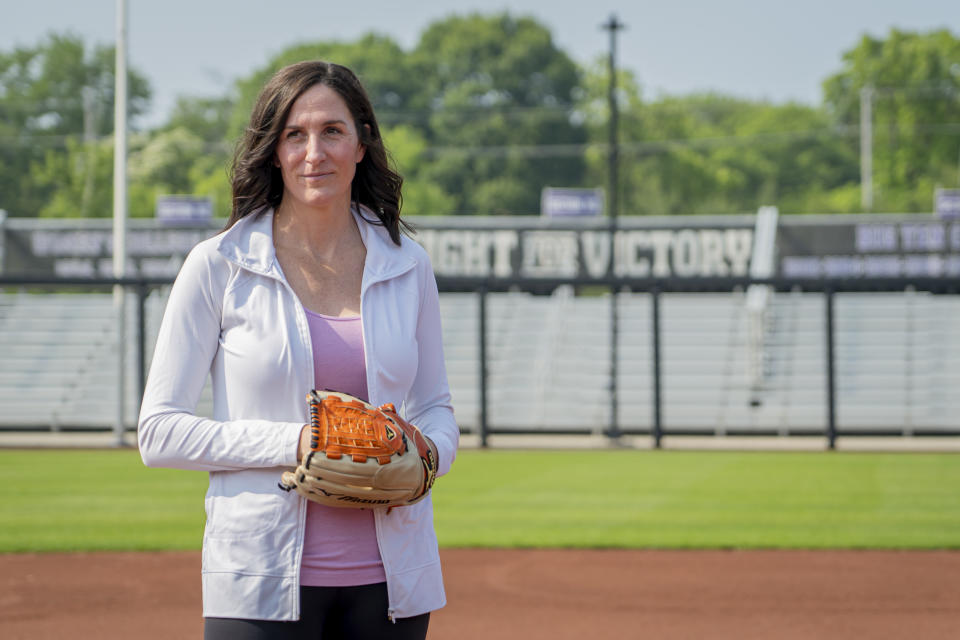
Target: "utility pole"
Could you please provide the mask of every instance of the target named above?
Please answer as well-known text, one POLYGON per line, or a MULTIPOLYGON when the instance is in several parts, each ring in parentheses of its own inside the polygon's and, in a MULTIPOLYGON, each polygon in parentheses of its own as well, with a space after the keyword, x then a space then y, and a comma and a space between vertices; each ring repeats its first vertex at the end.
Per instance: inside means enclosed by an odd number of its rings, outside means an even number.
POLYGON ((874 92, 873 86, 867 85, 860 89, 860 158, 861 180, 861 205, 864 212, 869 212, 873 210, 872 149, 872 107, 874 92))
MULTIPOLYGON (((115 84, 114 123, 113 223, 112 265, 114 278, 123 278, 126 274, 127 178, 126 174, 127 140, 127 23, 126 0, 116 0, 115 84)), ((114 429, 117 446, 124 446, 125 416, 125 387, 126 321, 124 287, 115 284, 113 291, 117 328, 117 355, 118 359, 117 408, 114 429)))
POLYGON ((84 186, 81 198, 80 216, 85 218, 90 216, 90 210, 95 184, 95 177, 96 151, 95 145, 96 139, 96 91, 91 87, 87 86, 82 89, 84 131, 83 138, 85 147, 84 186))
MULTIPOLYGON (((618 224, 618 184, 619 145, 618 126, 618 107, 616 91, 616 41, 618 31, 625 29, 626 25, 618 21, 616 14, 611 14, 609 20, 600 27, 609 32, 609 89, 608 93, 609 109, 608 204, 609 226, 609 274, 612 279, 616 274, 616 240, 618 224)), ((618 312, 617 287, 612 284, 611 295, 610 319, 611 333, 610 356, 610 420, 608 435, 612 440, 620 437, 618 418, 618 312)))
MULTIPOLYGON (((617 16, 613 13, 607 22, 602 25, 603 29, 609 31, 609 55, 608 59, 609 77, 608 91, 609 119, 608 133, 609 137, 608 164, 608 209, 612 229, 615 228, 618 215, 618 203, 619 123, 618 105, 616 93, 617 89, 616 46, 617 32, 624 29, 626 25, 618 21, 617 16)), ((610 268, 613 273, 613 254, 611 254, 610 268)))

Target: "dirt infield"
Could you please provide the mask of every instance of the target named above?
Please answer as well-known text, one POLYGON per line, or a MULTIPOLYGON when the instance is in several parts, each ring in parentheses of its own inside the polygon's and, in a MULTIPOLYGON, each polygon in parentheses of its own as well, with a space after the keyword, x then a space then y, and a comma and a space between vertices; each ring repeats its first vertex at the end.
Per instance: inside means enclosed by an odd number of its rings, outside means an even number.
MULTIPOLYGON (((956 638, 960 623, 960 552, 715 551, 442 550, 449 605, 433 615, 429 638, 463 640, 495 638, 504 640, 674 638, 872 638, 956 638)), ((182 553, 117 553, 0 555, 0 637, 9 640, 40 640, 70 638, 142 640, 201 637, 202 625, 199 598, 199 552, 182 553)))

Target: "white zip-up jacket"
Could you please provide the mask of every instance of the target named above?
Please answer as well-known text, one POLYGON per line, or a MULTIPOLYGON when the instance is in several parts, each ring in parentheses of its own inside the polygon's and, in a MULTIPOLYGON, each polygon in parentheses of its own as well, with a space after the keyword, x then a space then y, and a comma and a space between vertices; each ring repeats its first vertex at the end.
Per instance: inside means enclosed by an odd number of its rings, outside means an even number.
MULTIPOLYGON (((159 334, 140 412, 138 441, 145 465, 209 471, 202 559, 203 616, 277 620, 299 620, 299 575, 306 516, 305 499, 277 487, 282 470, 295 466, 301 427, 308 422, 306 396, 314 382, 312 346, 305 311, 281 272, 272 243, 272 210, 242 218, 228 230, 197 245, 187 257, 170 294, 159 334), (194 415, 208 373, 213 387, 213 419, 194 415)), ((397 247, 371 211, 353 212, 367 251, 361 290, 361 316, 369 397, 371 404, 393 403, 437 445, 440 476, 450 470, 458 446, 459 430, 455 423, 443 357, 438 291, 426 251, 406 237, 397 247)), ((412 506, 374 510, 377 538, 386 575, 391 619, 415 616, 442 607, 445 602, 430 496, 412 506)))

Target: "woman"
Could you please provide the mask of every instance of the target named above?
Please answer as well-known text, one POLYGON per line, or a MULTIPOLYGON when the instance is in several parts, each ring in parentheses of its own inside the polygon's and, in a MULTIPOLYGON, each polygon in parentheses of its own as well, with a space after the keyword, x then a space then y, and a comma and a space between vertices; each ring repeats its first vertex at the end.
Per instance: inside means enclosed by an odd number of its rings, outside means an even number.
POLYGON ((304 62, 281 69, 262 90, 234 159, 233 211, 225 231, 193 248, 171 290, 147 384, 139 424, 139 445, 145 465, 210 471, 202 573, 205 638, 425 638, 430 612, 445 604, 430 498, 401 508, 362 510, 323 507, 277 487, 281 471, 296 465, 309 444, 305 395, 312 388, 332 388, 378 404, 393 403, 434 443, 439 457, 438 476, 449 471, 459 444, 442 353, 438 291, 426 253, 400 232, 400 177, 390 170, 371 102, 354 74, 344 67, 323 62, 304 62), (193 415, 208 372, 213 386, 214 419, 193 415))

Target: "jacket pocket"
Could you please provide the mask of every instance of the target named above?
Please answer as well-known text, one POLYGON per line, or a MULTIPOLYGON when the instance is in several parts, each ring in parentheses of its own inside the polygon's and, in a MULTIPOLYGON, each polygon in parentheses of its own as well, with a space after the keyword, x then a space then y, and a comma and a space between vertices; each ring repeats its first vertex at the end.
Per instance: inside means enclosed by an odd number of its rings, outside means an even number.
POLYGON ((384 546, 381 551, 390 556, 390 572, 397 575, 439 563, 438 545, 433 523, 431 499, 429 497, 413 505, 395 508, 383 518, 384 546))
POLYGON ((287 497, 277 486, 281 471, 272 469, 235 472, 216 472, 211 474, 211 484, 205 499, 206 519, 205 536, 210 537, 232 537, 249 534, 258 535, 275 528, 288 504, 287 497))

